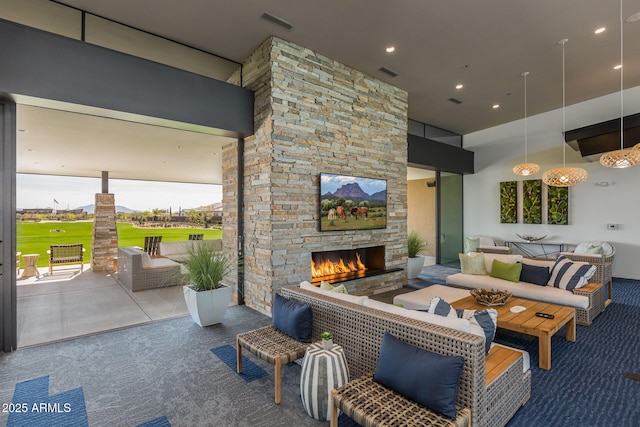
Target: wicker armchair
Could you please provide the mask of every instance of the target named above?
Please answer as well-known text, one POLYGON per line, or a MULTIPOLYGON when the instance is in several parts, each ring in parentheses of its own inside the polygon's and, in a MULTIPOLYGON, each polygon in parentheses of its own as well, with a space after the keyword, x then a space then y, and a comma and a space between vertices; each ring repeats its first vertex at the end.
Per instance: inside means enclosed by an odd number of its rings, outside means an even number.
POLYGON ((597 270, 589 282, 599 283, 608 287, 608 298, 605 302, 605 306, 609 305, 612 300, 612 266, 615 254, 615 249, 610 243, 590 242, 580 242, 572 252, 562 252, 558 255, 563 255, 574 261, 587 262, 596 266, 597 270), (587 253, 595 248, 602 248, 602 253, 587 253))

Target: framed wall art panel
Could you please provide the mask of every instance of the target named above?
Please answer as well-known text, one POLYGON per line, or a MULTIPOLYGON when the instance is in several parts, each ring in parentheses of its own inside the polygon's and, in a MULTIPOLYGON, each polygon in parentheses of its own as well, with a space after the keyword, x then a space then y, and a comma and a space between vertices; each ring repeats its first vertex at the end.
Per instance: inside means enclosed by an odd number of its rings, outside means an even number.
POLYGON ((517 221, 518 204, 517 189, 517 181, 508 181, 504 182, 500 182, 500 223, 516 223, 517 221))
POLYGON ((542 224, 542 180, 523 180, 523 198, 522 202, 523 210, 523 224, 542 224))

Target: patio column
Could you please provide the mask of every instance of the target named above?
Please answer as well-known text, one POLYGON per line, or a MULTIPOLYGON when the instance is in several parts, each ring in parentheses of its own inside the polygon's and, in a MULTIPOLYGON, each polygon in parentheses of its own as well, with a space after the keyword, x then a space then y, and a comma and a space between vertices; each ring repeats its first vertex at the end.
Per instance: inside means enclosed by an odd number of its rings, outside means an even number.
POLYGON ((95 195, 95 207, 92 239, 91 256, 91 266, 93 271, 113 271, 114 264, 114 260, 117 256, 118 240, 116 224, 115 199, 114 194, 108 193, 99 193, 95 195))

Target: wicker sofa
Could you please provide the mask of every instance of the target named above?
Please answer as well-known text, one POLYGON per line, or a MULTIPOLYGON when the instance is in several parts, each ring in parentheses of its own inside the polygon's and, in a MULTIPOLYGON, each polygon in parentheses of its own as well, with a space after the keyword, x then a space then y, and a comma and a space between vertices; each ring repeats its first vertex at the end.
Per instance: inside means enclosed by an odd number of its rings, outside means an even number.
POLYGON ((222 239, 208 239, 206 240, 190 240, 167 242, 159 242, 158 255, 164 257, 165 257, 177 262, 184 262, 189 256, 190 251, 194 249, 198 246, 203 246, 214 251, 222 251, 222 239))
MULTIPOLYGON (((578 324, 589 326, 595 318, 604 311, 606 298, 605 289, 601 283, 597 283, 593 277, 587 285, 570 291, 550 286, 541 286, 524 282, 512 282, 487 275, 476 275, 457 273, 447 277, 446 282, 449 286, 467 289, 482 288, 492 288, 511 292, 514 296, 527 299, 561 305, 572 307, 576 309, 576 320, 578 324)), ((522 255, 484 254, 487 272, 491 272, 491 264, 494 259, 508 263, 523 262, 522 255)), ((526 262, 534 265, 551 267, 555 261, 526 259, 526 262)))
POLYGON ((120 282, 132 291, 138 291, 155 288, 179 285, 182 279, 180 264, 167 258, 152 258, 141 249, 133 247, 126 248, 118 248, 118 271, 116 277, 120 282))
POLYGON ((485 356, 484 339, 476 335, 369 307, 353 302, 345 301, 336 297, 293 286, 281 288, 281 294, 290 299, 311 305, 313 312, 313 340, 318 340, 322 331, 328 330, 333 333, 335 342, 343 347, 349 368, 350 380, 361 378, 375 371, 382 338, 385 331, 413 345, 444 355, 462 355, 465 361, 460 380, 457 398, 457 406, 471 410, 472 426, 503 426, 529 398, 531 387, 531 371, 523 368, 525 362, 522 354, 512 350, 513 358, 498 368, 496 363, 489 363, 491 355, 485 356))

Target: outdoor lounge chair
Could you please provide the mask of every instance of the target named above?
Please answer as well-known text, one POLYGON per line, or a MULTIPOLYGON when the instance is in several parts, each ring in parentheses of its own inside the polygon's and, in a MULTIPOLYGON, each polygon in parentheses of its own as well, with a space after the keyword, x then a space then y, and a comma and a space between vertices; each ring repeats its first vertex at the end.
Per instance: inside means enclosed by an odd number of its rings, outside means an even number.
POLYGON ((83 272, 85 247, 84 249, 82 244, 63 244, 61 245, 50 245, 50 249, 46 252, 49 254, 49 274, 52 274, 54 265, 71 264, 80 264, 80 272, 83 272))
POLYGON ((188 239, 189 240, 203 240, 204 234, 202 233, 198 233, 200 234, 189 234, 188 239))
POLYGON ((158 248, 159 244, 162 240, 162 236, 145 236, 144 241, 144 246, 143 250, 152 257, 158 255, 158 248))

